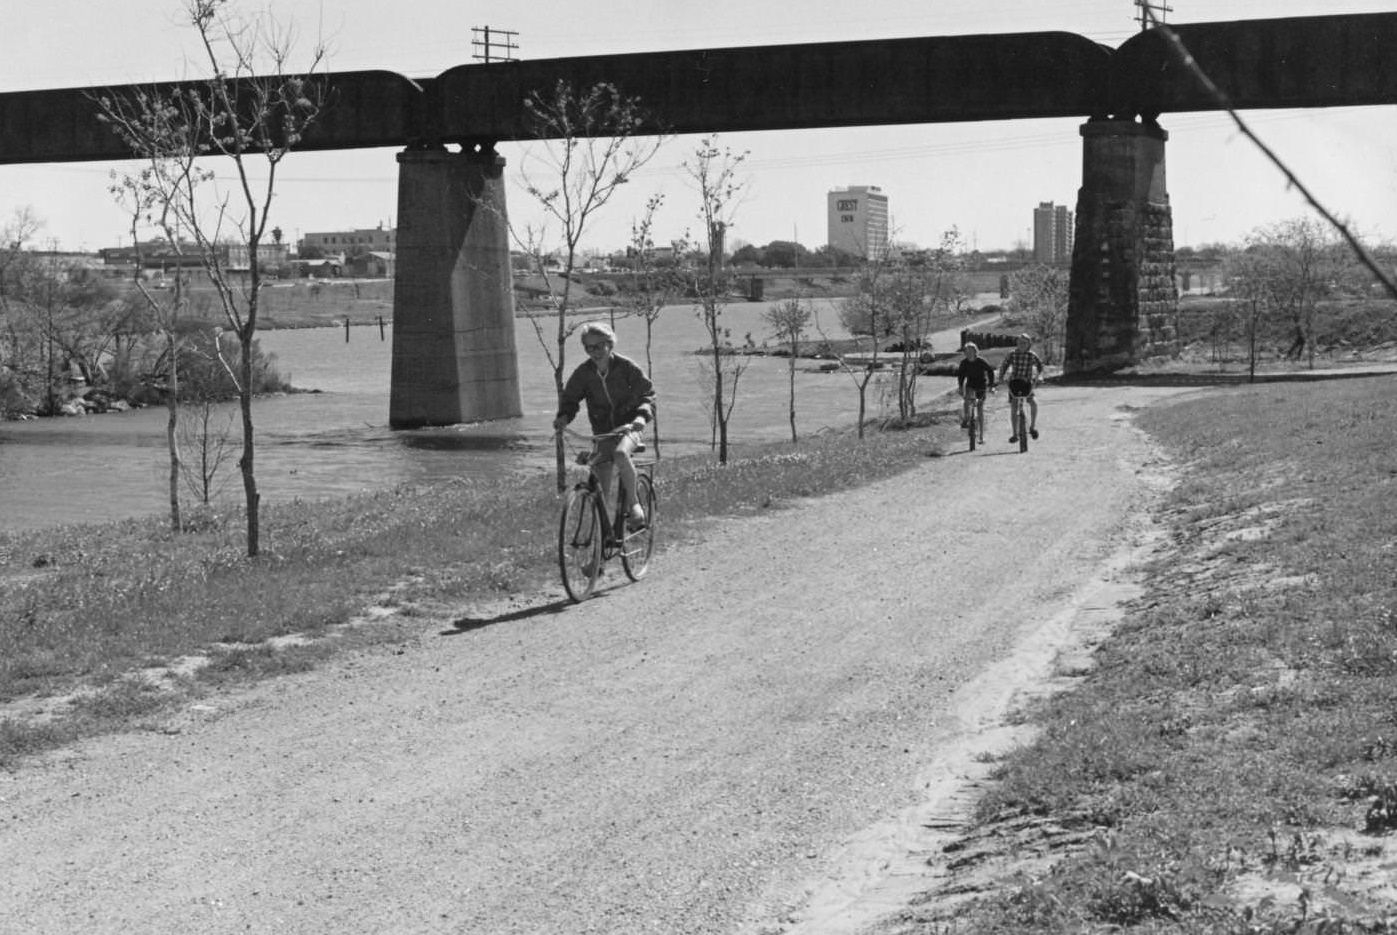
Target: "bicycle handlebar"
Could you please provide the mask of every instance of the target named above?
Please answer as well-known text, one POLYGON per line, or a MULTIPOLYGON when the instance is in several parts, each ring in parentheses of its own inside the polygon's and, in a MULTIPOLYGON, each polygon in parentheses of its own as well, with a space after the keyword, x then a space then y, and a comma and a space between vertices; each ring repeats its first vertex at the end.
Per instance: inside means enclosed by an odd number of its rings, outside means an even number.
POLYGON ((628 427, 605 433, 593 435, 594 434, 581 433, 566 427, 555 431, 555 434, 559 435, 568 436, 581 441, 594 442, 620 436, 633 430, 628 427))

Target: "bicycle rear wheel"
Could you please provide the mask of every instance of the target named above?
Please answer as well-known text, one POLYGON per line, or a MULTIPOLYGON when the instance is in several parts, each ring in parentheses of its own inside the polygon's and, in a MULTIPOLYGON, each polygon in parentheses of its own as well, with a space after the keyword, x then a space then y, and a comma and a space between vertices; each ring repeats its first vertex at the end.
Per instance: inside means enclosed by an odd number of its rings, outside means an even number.
POLYGON ((586 487, 578 486, 569 491, 561 514, 558 538, 558 560, 562 582, 569 599, 579 603, 591 596, 600 577, 603 558, 603 541, 601 517, 595 499, 586 487))
POLYGON ((645 512, 646 524, 642 529, 626 532, 622 543, 621 555, 623 570, 632 581, 638 581, 646 574, 654 547, 657 522, 657 497, 652 479, 647 473, 637 473, 637 501, 645 512))

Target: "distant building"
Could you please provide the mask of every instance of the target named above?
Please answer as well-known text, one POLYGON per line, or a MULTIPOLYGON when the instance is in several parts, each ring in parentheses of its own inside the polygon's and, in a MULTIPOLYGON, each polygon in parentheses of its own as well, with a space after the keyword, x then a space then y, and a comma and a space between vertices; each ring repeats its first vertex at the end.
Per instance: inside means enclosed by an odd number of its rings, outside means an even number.
POLYGON ((396 250, 396 229, 386 229, 380 224, 378 228, 306 233, 298 244, 298 251, 303 254, 310 251, 328 255, 342 255, 349 257, 369 253, 385 253, 394 254, 396 250))
POLYGON ((878 186, 851 186, 845 189, 831 190, 827 196, 828 226, 828 243, 831 248, 840 250, 868 259, 881 259, 887 254, 889 243, 889 223, 888 200, 878 186))
POLYGON ((351 275, 362 278, 392 279, 395 275, 395 255, 387 252, 374 251, 355 255, 346 260, 351 275))
MULTIPOLYGON (((264 243, 258 243, 257 257, 259 270, 275 270, 285 266, 289 258, 289 246, 281 243, 264 243)), ((229 270, 246 270, 250 268, 249 258, 250 254, 246 244, 231 244, 219 245, 223 261, 229 270)))
MULTIPOLYGON (((177 246, 163 240, 149 240, 135 246, 104 248, 98 251, 104 263, 113 266, 133 266, 139 257, 141 268, 168 271, 178 269, 201 269, 204 264, 203 249, 193 242, 182 242, 177 246)), ((240 243, 217 243, 211 249, 216 259, 229 271, 242 271, 250 268, 248 246, 240 243)), ((259 270, 278 270, 287 264, 289 248, 284 244, 263 242, 258 245, 259 270)))
POLYGON ((1074 214, 1064 205, 1056 205, 1052 202, 1042 202, 1033 212, 1033 255, 1036 262, 1044 264, 1065 264, 1071 261, 1074 239, 1074 214))

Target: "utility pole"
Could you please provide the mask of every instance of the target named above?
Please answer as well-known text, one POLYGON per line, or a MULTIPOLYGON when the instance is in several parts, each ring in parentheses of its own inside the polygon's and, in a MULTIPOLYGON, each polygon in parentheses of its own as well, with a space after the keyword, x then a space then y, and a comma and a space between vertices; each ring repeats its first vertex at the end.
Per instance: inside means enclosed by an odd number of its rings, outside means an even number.
POLYGON ((518 35, 517 31, 494 29, 488 25, 483 27, 472 27, 473 36, 472 43, 473 48, 484 50, 473 54, 474 59, 487 63, 494 61, 514 61, 518 47, 515 41, 518 35), (492 55, 492 50, 498 53, 492 55))
POLYGON ((1156 3, 1145 0, 1134 0, 1135 4, 1139 11, 1139 19, 1142 31, 1146 30, 1155 25, 1163 25, 1165 21, 1165 14, 1173 12, 1173 8, 1163 1, 1156 3))

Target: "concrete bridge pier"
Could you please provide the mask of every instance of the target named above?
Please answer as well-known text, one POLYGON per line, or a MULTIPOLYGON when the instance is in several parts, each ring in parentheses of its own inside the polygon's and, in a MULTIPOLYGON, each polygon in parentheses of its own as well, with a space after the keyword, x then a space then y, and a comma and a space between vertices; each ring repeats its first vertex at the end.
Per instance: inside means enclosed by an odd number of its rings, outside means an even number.
POLYGON ((1080 128, 1083 139, 1083 183, 1078 195, 1064 362, 1065 374, 1113 371, 1136 365, 1145 358, 1173 351, 1177 334, 1178 295, 1174 275, 1172 216, 1165 180, 1165 144, 1169 134, 1151 121, 1091 120, 1080 128))
POLYGON ((405 151, 399 154, 397 261, 394 294, 390 410, 390 427, 404 429, 515 417, 522 414, 517 358, 503 159, 489 146, 450 152, 442 148, 405 151))

